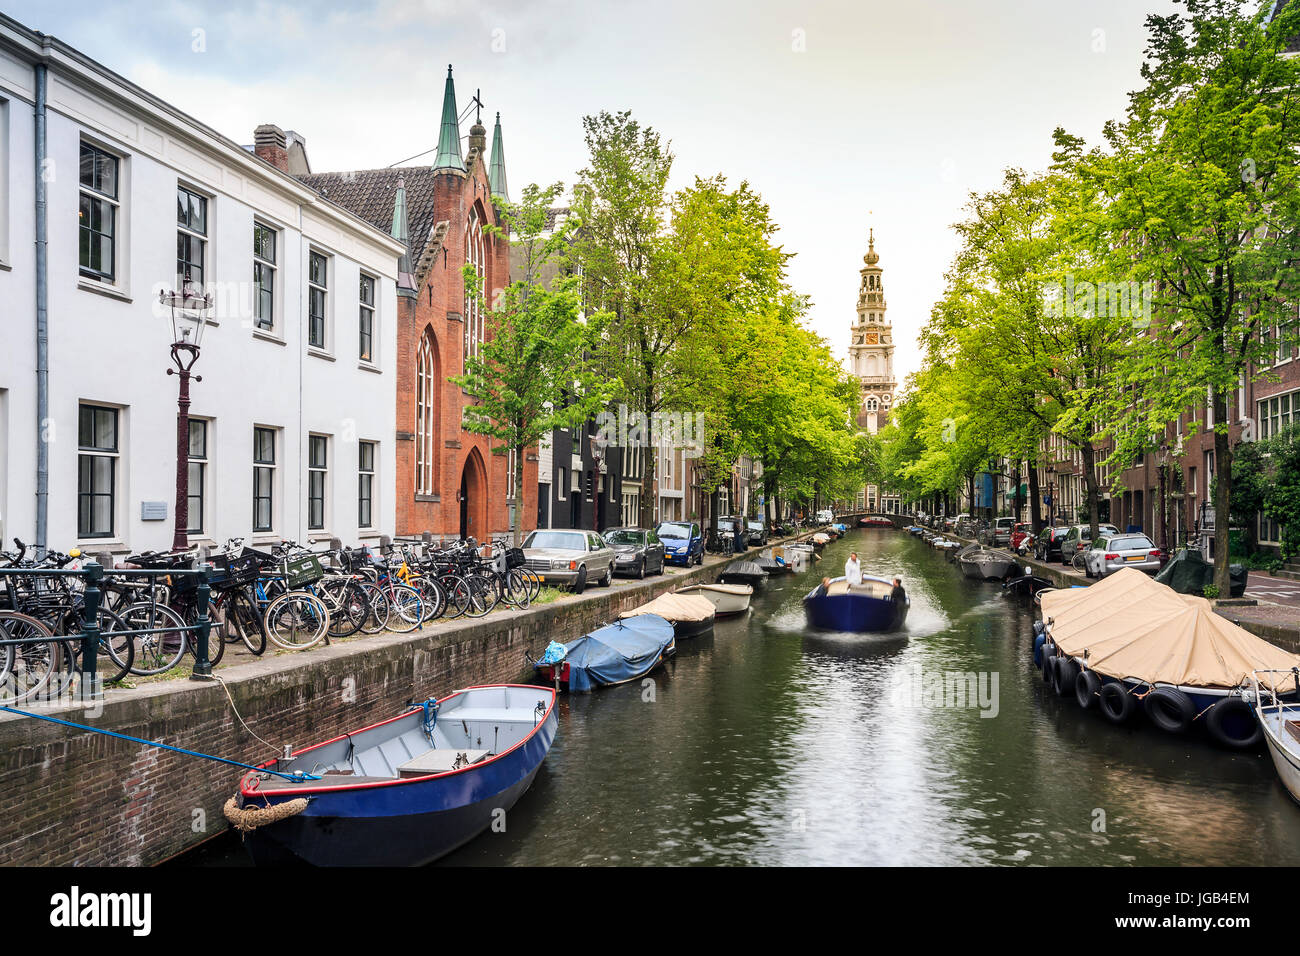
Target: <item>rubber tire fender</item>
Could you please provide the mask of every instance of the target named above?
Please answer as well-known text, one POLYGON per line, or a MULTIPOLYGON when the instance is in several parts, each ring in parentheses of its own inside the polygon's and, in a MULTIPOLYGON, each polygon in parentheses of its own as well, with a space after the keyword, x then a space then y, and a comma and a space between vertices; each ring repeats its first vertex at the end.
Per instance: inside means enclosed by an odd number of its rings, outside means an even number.
POLYGON ((1097 696, 1101 688, 1101 681, 1093 671, 1081 669, 1075 680, 1074 690, 1077 701, 1082 709, 1087 710, 1092 708, 1097 702, 1097 696))
POLYGON ((1042 659, 1043 649, 1046 642, 1046 635, 1039 633, 1034 640, 1032 655, 1033 662, 1036 669, 1042 669, 1042 659))
POLYGON ((1160 686, 1152 689, 1144 698, 1143 705, 1149 719, 1160 729, 1170 733, 1184 733, 1189 729, 1195 716, 1195 709, 1191 700, 1185 693, 1172 687, 1160 686))
POLYGON ((1263 729, 1253 708, 1240 697, 1226 697, 1214 705, 1205 715, 1207 731, 1216 742, 1231 749, 1247 749, 1258 745, 1263 736, 1263 729), (1227 725, 1230 720, 1234 725, 1243 718, 1248 721, 1253 731, 1245 737, 1230 733, 1227 725))
POLYGON ((1078 663, 1068 656, 1058 656, 1055 667, 1056 671, 1053 682, 1053 688, 1058 697, 1073 696, 1075 681, 1080 670, 1078 663))
POLYGON ((1136 700, 1122 682, 1112 681, 1103 684, 1099 693, 1099 704, 1102 714, 1114 724, 1124 724, 1131 718, 1137 707, 1136 700))

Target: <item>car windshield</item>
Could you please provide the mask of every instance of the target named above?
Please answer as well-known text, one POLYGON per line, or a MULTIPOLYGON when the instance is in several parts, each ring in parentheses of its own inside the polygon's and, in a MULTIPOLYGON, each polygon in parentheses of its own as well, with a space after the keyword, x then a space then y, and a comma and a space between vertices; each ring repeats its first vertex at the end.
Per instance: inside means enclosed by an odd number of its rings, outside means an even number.
POLYGON ((1108 548, 1118 551, 1129 550, 1149 550, 1154 548, 1153 544, 1147 537, 1140 535, 1110 538, 1108 542, 1108 548))
POLYGON ((619 530, 608 532, 605 537, 606 542, 612 545, 640 545, 644 543, 644 532, 638 531, 619 530))
POLYGON ((563 549, 579 551, 587 551, 585 536, 579 532, 570 532, 547 530, 539 530, 530 534, 523 544, 525 549, 563 549))
POLYGON ((660 526, 657 533, 660 537, 675 538, 680 538, 684 539, 690 537, 690 527, 680 524, 665 524, 660 526))

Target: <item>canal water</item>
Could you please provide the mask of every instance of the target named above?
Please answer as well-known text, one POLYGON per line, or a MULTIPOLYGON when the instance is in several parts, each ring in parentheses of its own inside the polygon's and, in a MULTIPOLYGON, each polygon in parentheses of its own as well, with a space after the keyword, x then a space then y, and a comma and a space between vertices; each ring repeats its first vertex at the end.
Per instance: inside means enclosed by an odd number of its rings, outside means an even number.
MULTIPOLYGON (((1266 753, 1221 751, 1200 735, 1177 739, 1142 723, 1120 729, 1052 694, 1028 662, 1032 610, 1004 598, 1000 586, 969 581, 940 553, 899 530, 858 530, 826 548, 814 570, 768 582, 745 618, 718 622, 712 635, 680 642, 677 656, 645 686, 636 683, 560 699, 558 739, 532 788, 508 816, 505 833, 486 833, 437 865, 835 864, 840 865, 1205 865, 1300 864, 1300 812, 1277 782, 1266 753), (851 548, 859 551, 865 573, 903 578, 912 603, 905 635, 872 637, 810 633, 799 600, 823 576, 839 575, 851 548), (954 676, 979 693, 954 695, 954 676)), ((202 865, 245 865, 237 837, 226 836, 180 861, 202 865)))

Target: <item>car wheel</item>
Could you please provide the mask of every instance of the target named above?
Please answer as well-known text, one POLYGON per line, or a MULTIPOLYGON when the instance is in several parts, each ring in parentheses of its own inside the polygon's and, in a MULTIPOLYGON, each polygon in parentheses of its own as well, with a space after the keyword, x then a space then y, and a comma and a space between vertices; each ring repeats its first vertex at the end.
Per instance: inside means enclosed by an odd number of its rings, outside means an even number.
POLYGON ((603 579, 600 583, 602 587, 608 587, 612 585, 613 577, 613 566, 611 563, 607 568, 603 579))
POLYGON ((587 572, 585 564, 578 569, 578 575, 573 586, 574 594, 582 594, 586 586, 587 572))
POLYGON ((637 579, 644 579, 646 575, 646 559, 643 558, 637 565, 636 574, 637 579))

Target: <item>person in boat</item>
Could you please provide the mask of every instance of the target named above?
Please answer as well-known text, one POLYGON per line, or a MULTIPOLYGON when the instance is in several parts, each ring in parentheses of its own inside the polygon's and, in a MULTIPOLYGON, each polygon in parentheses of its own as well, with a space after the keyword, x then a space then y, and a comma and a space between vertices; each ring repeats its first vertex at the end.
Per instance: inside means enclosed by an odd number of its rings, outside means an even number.
POLYGON ((902 585, 901 577, 896 576, 893 580, 893 588, 891 592, 891 600, 895 603, 900 604, 906 602, 906 592, 902 585))
POLYGON ((861 565, 856 551, 851 553, 845 567, 845 576, 847 584, 851 586, 862 585, 862 574, 861 565))
POLYGON ((817 590, 817 596, 824 596, 828 593, 831 580, 829 577, 824 577, 821 582, 817 590))

